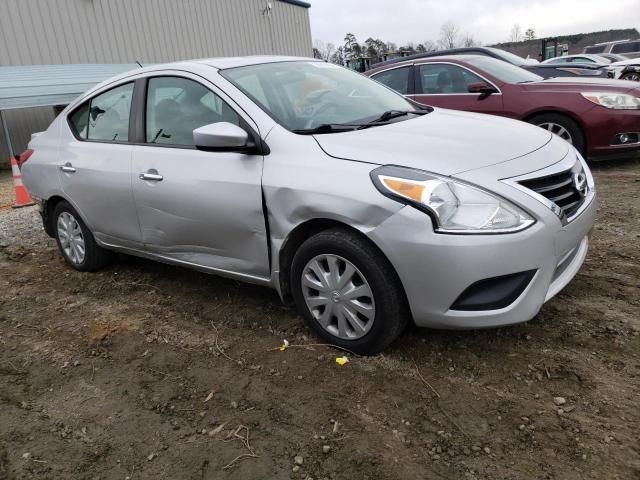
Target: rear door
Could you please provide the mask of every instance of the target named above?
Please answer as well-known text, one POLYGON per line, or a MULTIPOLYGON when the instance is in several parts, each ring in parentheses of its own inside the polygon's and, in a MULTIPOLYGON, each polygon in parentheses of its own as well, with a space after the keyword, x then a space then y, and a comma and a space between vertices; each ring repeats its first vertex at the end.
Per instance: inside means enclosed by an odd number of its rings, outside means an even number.
POLYGON ((503 115, 503 98, 499 88, 491 82, 472 71, 457 64, 442 62, 431 62, 415 65, 415 94, 411 96, 413 100, 423 104, 446 108, 482 113, 503 115), (478 83, 485 83, 499 91, 488 96, 469 92, 469 86, 478 83))
POLYGON ((263 156, 233 152, 203 151, 196 149, 193 142, 193 130, 205 125, 218 122, 228 122, 249 130, 257 131, 257 126, 222 92, 203 78, 183 72, 168 72, 147 78, 146 94, 141 97, 138 110, 142 116, 133 155, 132 183, 145 249, 157 255, 186 263, 251 277, 267 278, 269 274, 268 247, 261 186, 263 156))
POLYGON ((67 117, 69 128, 61 132, 61 147, 58 165, 62 190, 92 231, 97 239, 106 243, 133 248, 141 248, 141 236, 131 189, 131 171, 132 149, 130 138, 131 111, 134 82, 130 81, 105 90, 78 106, 67 117))

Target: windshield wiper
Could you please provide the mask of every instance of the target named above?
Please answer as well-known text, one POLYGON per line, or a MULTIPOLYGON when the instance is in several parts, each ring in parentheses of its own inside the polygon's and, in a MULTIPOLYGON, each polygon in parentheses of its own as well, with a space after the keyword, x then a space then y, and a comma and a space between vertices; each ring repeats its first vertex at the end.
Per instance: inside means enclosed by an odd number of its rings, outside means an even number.
POLYGON ((383 122, 386 122, 394 118, 409 115, 409 114, 422 115, 430 113, 430 110, 390 110, 383 112, 379 117, 367 123, 372 124, 383 122))
POLYGON ((291 131, 294 133, 308 135, 315 134, 332 133, 348 131, 352 131, 366 124, 322 124, 314 128, 306 129, 295 129, 291 131))
POLYGON ((425 115, 433 110, 429 108, 417 110, 391 110, 383 112, 380 116, 366 123, 349 123, 327 124, 322 124, 314 128, 308 129, 301 129, 291 130, 295 133, 302 134, 317 134, 343 132, 367 128, 374 126, 387 124, 391 119, 411 114, 420 115, 425 115))

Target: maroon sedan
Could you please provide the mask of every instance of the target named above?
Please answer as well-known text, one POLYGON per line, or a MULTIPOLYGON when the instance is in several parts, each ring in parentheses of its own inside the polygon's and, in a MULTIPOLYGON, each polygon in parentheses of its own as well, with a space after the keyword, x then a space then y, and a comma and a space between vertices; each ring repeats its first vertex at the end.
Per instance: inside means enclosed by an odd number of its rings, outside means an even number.
POLYGON ((552 131, 574 145, 584 155, 590 159, 617 158, 640 155, 640 87, 636 82, 602 79, 570 78, 566 77, 545 79, 528 71, 505 62, 485 56, 461 55, 419 59, 395 63, 371 70, 365 74, 419 103, 433 106, 505 116, 529 122, 552 131))

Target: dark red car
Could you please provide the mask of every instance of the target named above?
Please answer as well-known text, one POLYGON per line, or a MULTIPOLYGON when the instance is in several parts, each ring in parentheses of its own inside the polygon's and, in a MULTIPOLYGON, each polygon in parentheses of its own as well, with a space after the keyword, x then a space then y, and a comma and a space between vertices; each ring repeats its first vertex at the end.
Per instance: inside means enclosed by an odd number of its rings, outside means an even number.
POLYGON ((552 131, 571 143, 586 157, 591 159, 620 158, 627 156, 640 156, 640 85, 634 82, 616 80, 567 77, 545 79, 524 69, 490 57, 471 55, 427 58, 395 63, 367 71, 365 74, 419 103, 439 107, 499 115, 529 122, 552 131))

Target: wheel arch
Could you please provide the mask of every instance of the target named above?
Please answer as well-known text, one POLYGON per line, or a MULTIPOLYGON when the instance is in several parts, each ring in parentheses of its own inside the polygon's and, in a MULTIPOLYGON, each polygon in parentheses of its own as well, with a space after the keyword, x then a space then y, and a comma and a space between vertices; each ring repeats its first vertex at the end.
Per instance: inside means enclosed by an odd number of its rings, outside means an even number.
POLYGON ((543 107, 529 112, 521 119, 528 123, 535 117, 547 114, 551 114, 564 116, 575 122, 580 130, 582 134, 584 143, 584 148, 585 152, 588 151, 588 138, 586 132, 585 126, 579 116, 572 112, 567 110, 556 108, 547 107, 543 107))
POLYGON ((59 203, 63 201, 67 202, 75 211, 80 218, 91 231, 90 225, 82 212, 73 201, 59 193, 52 193, 43 203, 43 208, 42 212, 43 218, 43 225, 46 233, 51 237, 55 237, 55 225, 53 217, 54 210, 59 203))
POLYGON ((286 304, 292 304, 292 300, 290 270, 296 252, 303 243, 317 233, 334 228, 339 228, 347 231, 357 236, 375 248, 388 263, 395 274, 397 282, 406 302, 407 300, 406 293, 401 280, 395 268, 381 248, 370 238, 360 230, 350 225, 340 221, 326 218, 315 218, 306 221, 296 226, 287 236, 282 245, 279 251, 278 258, 279 276, 278 280, 280 293, 281 297, 286 304))

